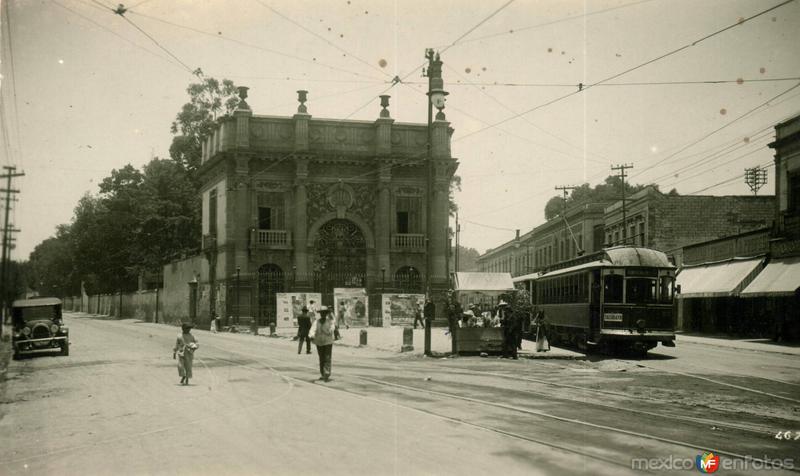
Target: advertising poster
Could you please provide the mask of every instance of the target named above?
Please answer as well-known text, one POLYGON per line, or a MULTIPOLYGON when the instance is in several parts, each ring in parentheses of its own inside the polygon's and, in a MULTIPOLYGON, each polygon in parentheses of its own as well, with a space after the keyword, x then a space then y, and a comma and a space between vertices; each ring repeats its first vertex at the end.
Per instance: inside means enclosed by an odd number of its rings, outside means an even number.
POLYGON ((382 294, 382 306, 383 326, 413 326, 415 313, 417 309, 421 309, 424 304, 425 294, 382 294))
POLYGON ((334 288, 334 299, 335 307, 334 311, 338 320, 340 327, 347 325, 354 327, 366 327, 368 324, 368 299, 365 288, 334 288))
POLYGON ((309 301, 313 299, 318 306, 321 301, 321 293, 277 293, 276 296, 276 325, 278 328, 297 327, 297 317, 301 312, 303 306, 309 306, 309 301))

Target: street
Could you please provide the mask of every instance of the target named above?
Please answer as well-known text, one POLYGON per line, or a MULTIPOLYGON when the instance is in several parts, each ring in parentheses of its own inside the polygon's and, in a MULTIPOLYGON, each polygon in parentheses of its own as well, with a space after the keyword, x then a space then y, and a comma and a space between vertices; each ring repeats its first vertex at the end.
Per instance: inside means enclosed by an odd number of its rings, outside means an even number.
POLYGON ((284 338, 193 331, 199 342, 191 385, 180 386, 172 351, 178 328, 132 320, 98 320, 82 314, 67 313, 72 343, 70 356, 41 356, 10 362, 2 384, 0 431, 0 474, 492 474, 630 474, 644 472, 688 472, 668 465, 664 458, 692 460, 710 450, 726 461, 751 464, 723 474, 751 474, 766 460, 776 464, 774 475, 798 469, 800 450, 800 375, 797 354, 740 349, 679 340, 676 349, 657 347, 646 360, 604 357, 503 360, 493 357, 425 358, 367 348, 334 346, 332 381, 318 382, 317 355, 297 354, 296 343, 284 338), (634 459, 659 460, 649 466, 636 466, 634 459), (790 432, 790 438, 776 439, 777 432, 790 432))

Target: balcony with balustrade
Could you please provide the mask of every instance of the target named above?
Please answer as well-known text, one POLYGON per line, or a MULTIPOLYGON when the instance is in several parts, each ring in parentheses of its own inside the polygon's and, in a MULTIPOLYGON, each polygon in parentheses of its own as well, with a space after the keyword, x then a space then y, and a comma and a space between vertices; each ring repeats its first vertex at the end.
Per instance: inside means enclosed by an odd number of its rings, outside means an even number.
POLYGON ((393 234, 392 236, 391 245, 392 251, 403 252, 425 252, 426 240, 426 236, 423 234, 412 234, 406 233, 404 234, 393 234))
POLYGON ((291 232, 287 230, 275 230, 251 229, 250 244, 251 249, 291 249, 292 245, 291 232))

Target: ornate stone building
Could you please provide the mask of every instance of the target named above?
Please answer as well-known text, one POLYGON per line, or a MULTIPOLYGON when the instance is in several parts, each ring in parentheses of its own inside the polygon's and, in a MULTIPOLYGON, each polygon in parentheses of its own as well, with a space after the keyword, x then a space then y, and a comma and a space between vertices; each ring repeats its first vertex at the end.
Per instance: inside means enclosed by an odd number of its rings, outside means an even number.
POLYGON ((393 292, 422 292, 429 271, 432 291, 447 286, 446 256, 450 182, 458 164, 449 151, 452 131, 445 119, 434 120, 430 129, 432 191, 429 196, 427 149, 429 131, 426 124, 399 123, 390 117, 388 96, 382 96, 380 116, 374 121, 319 119, 306 112, 306 91, 298 91, 298 113, 290 117, 254 115, 246 101, 247 88, 240 88, 240 103, 232 115, 221 118, 215 131, 202 146, 202 164, 200 168, 203 217, 202 250, 205 261, 199 274, 201 297, 200 321, 206 314, 256 316, 262 323, 275 313, 276 292, 322 292, 324 304, 331 304, 332 288, 366 288, 368 293, 393 292), (431 213, 432 229, 426 229, 427 213, 431 213), (426 259, 427 240, 430 240, 430 260, 426 259))

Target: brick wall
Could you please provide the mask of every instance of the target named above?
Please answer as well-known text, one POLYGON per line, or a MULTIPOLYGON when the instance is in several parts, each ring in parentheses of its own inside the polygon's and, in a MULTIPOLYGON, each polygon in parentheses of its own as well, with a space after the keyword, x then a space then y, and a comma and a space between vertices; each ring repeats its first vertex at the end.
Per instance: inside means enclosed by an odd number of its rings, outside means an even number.
POLYGON ((774 197, 726 196, 722 197, 702 196, 664 196, 650 203, 650 242, 652 247, 667 252, 692 244, 713 240, 771 226, 774 215, 774 197))

